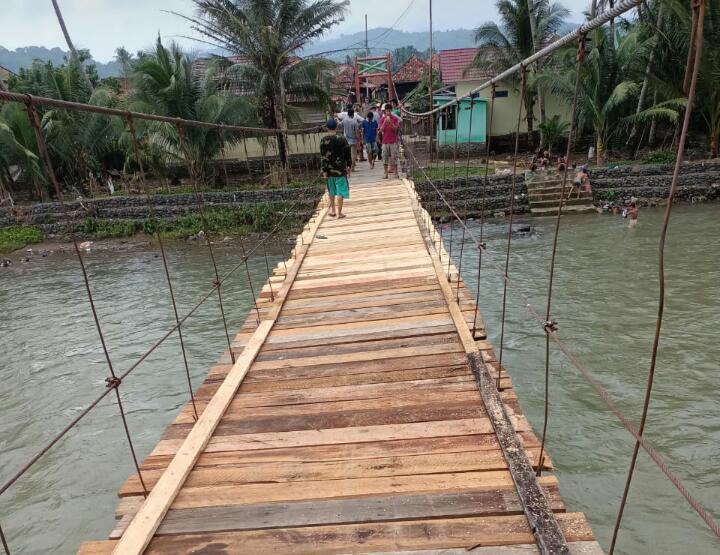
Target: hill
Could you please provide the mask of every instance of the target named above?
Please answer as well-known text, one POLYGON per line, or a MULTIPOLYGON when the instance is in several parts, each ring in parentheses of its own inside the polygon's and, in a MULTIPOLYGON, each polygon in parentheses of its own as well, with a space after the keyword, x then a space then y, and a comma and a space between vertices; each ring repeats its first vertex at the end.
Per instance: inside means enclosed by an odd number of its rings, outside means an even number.
MULTIPOLYGON (((413 46, 420 51, 426 51, 429 47, 429 32, 410 32, 379 27, 368 31, 368 42, 372 55, 381 55, 400 47, 413 46)), ((304 50, 303 55, 317 55, 323 53, 328 57, 336 61, 343 61, 346 55, 352 55, 357 50, 363 50, 365 42, 365 32, 360 32, 351 34, 332 35, 315 43, 304 50)), ((433 46, 435 50, 471 47, 475 45, 474 38, 474 31, 467 29, 455 29, 457 30, 437 31, 433 32, 433 46)))
MULTIPOLYGON (((18 72, 22 68, 28 68, 36 59, 45 62, 49 61, 58 66, 63 64, 68 52, 56 47, 51 49, 40 46, 31 46, 18 48, 14 50, 8 50, 0 45, 0 65, 14 72, 18 72)), ((121 65, 114 61, 103 63, 92 60, 96 67, 100 78, 120 75, 121 71, 121 65)))

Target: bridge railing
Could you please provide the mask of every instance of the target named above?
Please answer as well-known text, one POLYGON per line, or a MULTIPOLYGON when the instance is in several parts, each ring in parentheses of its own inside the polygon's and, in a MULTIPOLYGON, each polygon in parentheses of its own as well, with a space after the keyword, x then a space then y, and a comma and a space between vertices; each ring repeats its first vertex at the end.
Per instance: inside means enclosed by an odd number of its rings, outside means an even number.
POLYGON ((467 238, 478 254, 478 267, 472 270, 476 277, 475 305, 480 306, 482 267, 488 263, 502 278, 501 322, 497 384, 499 388, 505 344, 508 292, 526 309, 528 316, 542 331, 545 337, 544 381, 544 411, 538 476, 542 471, 550 408, 549 397, 549 382, 551 374, 550 345, 554 345, 589 384, 608 409, 635 441, 628 472, 613 531, 610 554, 614 552, 640 449, 644 451, 713 533, 720 539, 720 525, 692 494, 644 435, 653 388, 665 301, 665 243, 691 118, 702 57, 705 2, 701 0, 692 3, 693 17, 685 79, 687 104, 685 108, 671 185, 659 238, 659 256, 658 260, 659 294, 655 329, 640 421, 636 426, 621 410, 616 401, 561 337, 558 324, 553 319, 554 276, 563 210, 567 195, 568 170, 572 164, 573 148, 578 133, 576 116, 582 69, 586 51, 586 36, 588 32, 601 26, 641 3, 636 0, 624 0, 614 7, 467 93, 430 110, 417 113, 403 109, 403 116, 412 122, 411 130, 426 129, 425 137, 403 136, 404 151, 409 174, 428 187, 424 200, 435 198, 449 224, 446 242, 434 226, 430 226, 433 240, 448 253, 448 279, 453 256, 459 271, 463 266, 464 246, 467 238), (488 177, 495 103, 495 86, 503 80, 519 74, 520 87, 519 98, 524 98, 527 85, 527 70, 532 64, 576 42, 575 83, 567 145, 563 163, 561 192, 555 219, 547 283, 546 304, 544 308, 534 306, 526 294, 510 275, 509 268, 515 219, 520 151, 520 131, 523 103, 519 101, 514 137, 515 141, 508 199, 506 245, 505 252, 495 252, 488 248, 485 235, 486 197, 489 187, 488 177), (479 228, 476 232, 467 225, 467 206, 455 206, 437 184, 438 176, 450 175, 457 182, 468 183, 479 167, 472 160, 472 109, 480 91, 489 89, 488 137, 485 142, 484 168, 479 168, 484 176, 480 189, 479 228), (440 119, 444 117, 463 99, 470 99, 470 119, 466 137, 459 136, 459 125, 455 126, 454 141, 444 148, 452 154, 439 157, 432 132, 440 119), (453 233, 461 233, 460 252, 453 253, 453 233))
MULTIPOLYGON (((319 126, 286 130, 217 124, 77 103, 0 90, 0 101, 23 104, 31 125, 44 175, 54 191, 62 211, 66 234, 73 244, 91 313, 108 372, 104 387, 40 449, 0 485, 0 499, 61 441, 109 397, 114 397, 118 408, 118 423, 124 430, 131 459, 145 494, 147 490, 131 433, 121 391, 123 383, 168 339, 177 335, 184 364, 183 372, 178 374, 177 379, 187 382, 189 402, 197 419, 197 411, 182 328, 210 298, 217 298, 218 316, 222 323, 222 332, 231 360, 235 361, 223 300, 223 286, 244 269, 258 324, 261 318, 249 265, 251 257, 264 256, 271 299, 274 295, 270 278, 272 272, 268 259, 268 247, 278 246, 283 237, 300 232, 317 211, 320 195, 314 194, 312 188, 299 189, 295 199, 283 211, 273 214, 268 230, 250 247, 246 247, 246 238, 240 237, 237 261, 229 270, 222 272, 218 266, 206 210, 207 206, 187 139, 188 130, 201 129, 216 135, 210 139, 219 141, 224 177, 227 185, 228 172, 225 166, 226 144, 242 145, 249 173, 248 141, 255 140, 263 144, 262 157, 263 169, 273 170, 266 158, 281 159, 280 142, 287 146, 290 136, 298 143, 307 138, 313 141, 311 152, 317 152, 319 126), (47 139, 47 130, 43 122, 43 111, 50 109, 96 114, 123 122, 130 139, 129 159, 134 165, 147 206, 150 226, 155 236, 162 263, 169 303, 172 307, 175 323, 145 349, 141 356, 122 369, 117 367, 106 341, 104 328, 96 308, 92 284, 78 236, 77 225, 67 206, 65 189, 56 172, 47 139), (163 229, 156 212, 154 196, 146 175, 144 149, 149 147, 137 131, 137 121, 167 126, 174 130, 176 141, 175 156, 186 165, 200 220, 200 226, 209 256, 209 287, 185 314, 180 313, 163 237, 163 229)), ((293 168, 286 149, 287 165, 280 179, 284 183, 295 176, 307 177, 317 173, 316 167, 307 157, 293 168)), ((7 555, 11 553, 8 538, 0 525, 0 541, 7 555)))

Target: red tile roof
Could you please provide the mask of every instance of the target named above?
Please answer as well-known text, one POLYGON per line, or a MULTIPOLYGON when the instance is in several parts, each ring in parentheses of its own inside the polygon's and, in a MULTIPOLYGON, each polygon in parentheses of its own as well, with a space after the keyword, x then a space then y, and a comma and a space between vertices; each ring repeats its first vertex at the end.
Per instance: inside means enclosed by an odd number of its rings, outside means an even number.
POLYGON ((428 63, 419 59, 413 54, 393 76, 394 83, 419 82, 422 78, 423 74, 428 71, 429 65, 428 63))
POLYGON ((461 49, 443 50, 439 52, 439 65, 443 84, 453 84, 462 81, 486 79, 489 74, 484 70, 474 69, 468 69, 476 54, 477 49, 473 48, 465 48, 461 49))
POLYGON ((350 89, 354 88, 354 69, 353 65, 347 64, 342 64, 337 66, 337 74, 335 80, 335 84, 340 88, 346 89, 344 88, 350 89))

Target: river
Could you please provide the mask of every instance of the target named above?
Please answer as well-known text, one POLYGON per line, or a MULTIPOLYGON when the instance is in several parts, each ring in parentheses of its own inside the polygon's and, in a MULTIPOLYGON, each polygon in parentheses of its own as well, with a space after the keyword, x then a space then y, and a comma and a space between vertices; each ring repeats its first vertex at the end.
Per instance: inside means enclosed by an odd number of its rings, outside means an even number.
MULTIPOLYGON (((5 480, 102 390, 108 371, 93 325, 75 257, 55 254, 15 265, 0 269, 0 383, 0 482, 5 480)), ((673 215, 667 251, 668 299, 656 383, 646 436, 716 519, 720 517, 720 406, 718 402, 720 346, 713 333, 720 325, 720 205, 678 206, 673 215)), ((657 235, 663 213, 649 209, 641 211, 639 228, 629 232, 620 216, 567 216, 563 220, 556 275, 554 313, 562 336, 633 420, 640 414, 654 325, 657 296, 657 235)), ((0 499, 0 520, 15 554, 74 553, 81 541, 104 538, 113 526, 117 488, 133 470, 115 402, 109 398, 0 499)), ((600 542, 607 549, 633 442, 573 367, 553 352, 549 446, 568 510, 585 512, 600 542)), ((125 252, 90 252, 86 257, 94 293, 113 362, 121 372, 173 324, 160 258, 155 252, 142 248, 125 252)), ((627 554, 719 553, 717 541, 645 455, 641 455, 616 553, 627 554)), ((165 343, 122 384, 123 397, 136 450, 144 458, 187 398, 187 388, 177 339, 165 343)), ((542 331, 528 319, 526 309, 509 295, 504 363, 511 373, 523 409, 538 432, 542 428, 544 343, 542 331)), ((520 218, 534 226, 534 234, 513 240, 510 274, 537 307, 544 306, 552 221, 520 218)), ((226 344, 215 300, 211 298, 184 326, 193 383, 197 386, 226 344)), ((207 250, 183 244, 171 248, 168 256, 182 314, 212 285, 207 250)), ((492 342, 499 348, 501 277, 486 261, 483 267, 481 305, 492 342)), ((239 270, 222 290, 231 333, 241 325, 252 303, 245 274, 239 270)), ((504 226, 487 225, 488 249, 501 264, 504 256, 504 226)), ((476 254, 466 242, 463 272, 470 288, 475 288, 476 254)), ((237 245, 217 249, 220 271, 226 271, 238 261, 237 245)), ((251 269, 256 292, 266 278, 265 259, 253 259, 251 269)), ((453 252, 457 255, 459 235, 455 227, 453 252)))

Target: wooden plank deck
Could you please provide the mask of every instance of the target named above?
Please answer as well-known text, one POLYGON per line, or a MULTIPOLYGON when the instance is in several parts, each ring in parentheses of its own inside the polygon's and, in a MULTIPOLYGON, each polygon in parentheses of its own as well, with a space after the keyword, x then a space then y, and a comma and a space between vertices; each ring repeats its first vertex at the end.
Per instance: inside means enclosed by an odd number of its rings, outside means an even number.
MULTIPOLYGON (((453 555, 470 551, 485 555, 529 555, 538 552, 511 475, 468 362, 468 338, 476 306, 461 280, 459 306, 447 301, 434 255, 418 224, 419 212, 407 183, 382 179, 363 165, 353 178, 344 220, 321 214, 298 241, 297 258, 279 266, 260 294, 261 327, 253 310, 232 346, 238 356, 252 347, 245 376, 214 430, 168 504, 145 552, 160 554, 205 553, 241 553, 453 555)), ((134 518, 145 502, 137 475, 121 486, 116 525, 108 540, 83 543, 79 554, 134 553, 127 545, 140 524, 134 518)), ((566 513, 556 478, 547 472, 538 480, 574 555, 602 554, 582 513, 566 513)), ((195 425, 190 407, 186 405, 141 466, 148 487, 153 489, 195 425)), ((529 460, 536 462, 540 443, 522 414, 509 377, 503 372, 499 394, 529 460)), ((225 352, 196 393, 198 410, 202 413, 234 367, 225 352)), ((494 377, 500 369, 481 326, 471 340, 494 377)), ((451 266, 454 292, 458 272, 451 266)))

